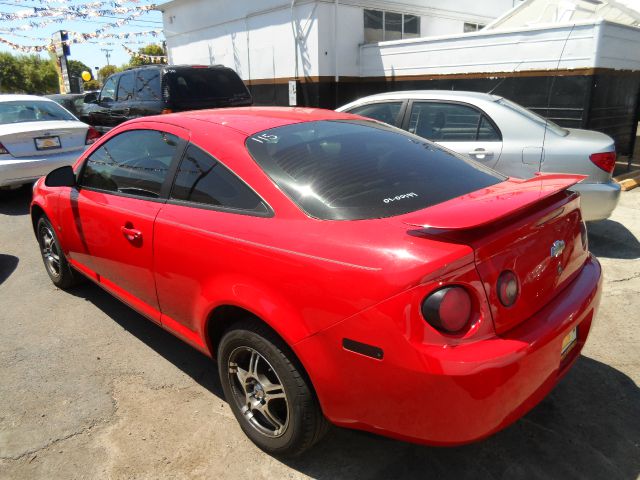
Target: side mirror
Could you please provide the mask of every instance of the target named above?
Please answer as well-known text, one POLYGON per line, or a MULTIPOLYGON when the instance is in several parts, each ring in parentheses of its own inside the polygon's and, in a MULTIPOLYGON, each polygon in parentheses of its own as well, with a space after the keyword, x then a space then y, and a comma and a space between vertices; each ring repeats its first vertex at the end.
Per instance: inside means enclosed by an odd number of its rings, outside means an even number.
POLYGON ((65 166, 52 170, 45 178, 44 185, 51 187, 72 187, 76 185, 76 179, 75 174, 71 166, 65 166))
POLYGON ((84 103, 89 104, 93 104, 97 103, 98 97, 99 96, 95 93, 89 93, 85 95, 84 99, 84 103))

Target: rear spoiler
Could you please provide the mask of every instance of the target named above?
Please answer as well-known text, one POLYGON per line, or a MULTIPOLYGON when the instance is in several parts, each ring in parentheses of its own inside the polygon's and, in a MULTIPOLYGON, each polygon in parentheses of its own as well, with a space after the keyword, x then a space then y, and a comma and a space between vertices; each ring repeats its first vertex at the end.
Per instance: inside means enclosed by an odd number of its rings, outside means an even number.
POLYGON ((462 230, 481 227, 513 214, 557 193, 567 189, 586 178, 586 175, 562 174, 538 174, 534 177, 524 180, 512 178, 498 184, 458 197, 428 208, 403 219, 407 225, 427 229, 450 230, 462 230))

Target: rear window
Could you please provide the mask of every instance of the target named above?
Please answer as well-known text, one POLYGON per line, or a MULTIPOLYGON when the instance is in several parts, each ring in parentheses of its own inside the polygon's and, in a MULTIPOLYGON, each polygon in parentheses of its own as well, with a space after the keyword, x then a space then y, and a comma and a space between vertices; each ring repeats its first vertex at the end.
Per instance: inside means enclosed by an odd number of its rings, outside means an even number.
POLYGON ((178 103, 193 103, 211 100, 227 99, 231 100, 246 99, 250 98, 248 90, 237 74, 233 70, 216 68, 191 68, 187 69, 169 69, 164 77, 169 89, 171 100, 178 103))
POLYGON ((26 122, 63 120, 74 121, 78 120, 72 114, 65 110, 56 103, 52 101, 40 101, 36 100, 32 101, 24 100, 26 101, 12 101, 0 102, 0 124, 22 123, 26 122))
POLYGON ((246 144, 249 152, 260 166, 281 189, 310 216, 327 220, 352 220, 390 217, 419 210, 501 182, 505 177, 473 161, 445 150, 421 138, 393 127, 366 121, 316 121, 285 126, 263 131, 248 138, 246 144))

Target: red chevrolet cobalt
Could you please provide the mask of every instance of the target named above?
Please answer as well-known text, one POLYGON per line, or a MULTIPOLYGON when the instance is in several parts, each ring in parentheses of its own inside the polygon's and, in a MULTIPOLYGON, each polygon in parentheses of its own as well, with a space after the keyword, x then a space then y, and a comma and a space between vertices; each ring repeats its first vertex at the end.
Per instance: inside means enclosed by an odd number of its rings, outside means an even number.
POLYGON ((508 178, 402 130, 353 115, 313 109, 246 108, 190 112, 134 120, 114 129, 91 146, 73 166, 57 169, 36 183, 31 212, 45 267, 53 283, 64 290, 85 276, 168 331, 217 360, 224 393, 244 432, 263 450, 278 455, 302 453, 321 438, 329 423, 433 445, 455 445, 481 439, 516 421, 547 394, 574 363, 586 339, 599 301, 602 270, 589 251, 577 194, 569 189, 583 177, 548 174, 525 180, 508 178))

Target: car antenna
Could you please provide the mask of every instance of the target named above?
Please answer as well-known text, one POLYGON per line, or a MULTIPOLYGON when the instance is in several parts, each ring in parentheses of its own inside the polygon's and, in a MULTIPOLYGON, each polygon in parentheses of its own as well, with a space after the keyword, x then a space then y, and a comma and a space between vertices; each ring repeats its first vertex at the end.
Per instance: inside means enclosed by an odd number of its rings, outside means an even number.
POLYGON ((545 152, 545 144, 547 133, 549 121, 548 119, 552 93, 555 82, 561 61, 566 47, 569 39, 576 25, 573 23, 570 30, 565 40, 561 52, 557 62, 556 70, 556 74, 552 78, 548 93, 547 99, 547 103, 544 128, 541 157, 540 162, 540 172, 542 169, 542 163, 544 158, 545 152))

